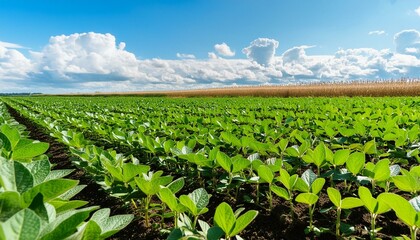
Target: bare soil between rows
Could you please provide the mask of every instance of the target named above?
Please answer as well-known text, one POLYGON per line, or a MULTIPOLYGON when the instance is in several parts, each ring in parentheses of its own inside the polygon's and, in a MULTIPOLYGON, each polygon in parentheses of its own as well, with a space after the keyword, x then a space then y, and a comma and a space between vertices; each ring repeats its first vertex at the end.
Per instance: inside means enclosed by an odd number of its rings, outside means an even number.
MULTIPOLYGON (((8 106, 8 110, 13 118, 21 124, 25 126, 30 133, 30 138, 36 140, 49 143, 50 147, 46 154, 49 156, 50 162, 54 165, 54 169, 76 169, 67 178, 79 180, 79 184, 88 185, 74 199, 89 201, 89 206, 93 205, 111 209, 111 215, 132 213, 136 215, 135 220, 127 227, 111 237, 110 239, 143 239, 147 240, 166 239, 165 235, 160 234, 159 229, 147 228, 144 223, 134 209, 126 205, 122 200, 112 197, 106 192, 82 169, 78 169, 72 164, 71 157, 68 147, 54 139, 43 127, 24 117, 14 109, 8 106)), ((259 215, 240 235, 245 239, 267 240, 272 239, 288 239, 292 240, 305 239, 337 239, 333 234, 323 234, 319 237, 312 235, 305 235, 304 231, 309 221, 307 206, 300 204, 295 204, 294 217, 290 215, 289 203, 275 196, 273 204, 273 209, 270 213, 266 210, 267 204, 261 206, 243 201, 246 197, 255 195, 255 186, 247 185, 241 190, 238 198, 229 198, 221 194, 214 193, 210 200, 209 211, 201 219, 213 224, 212 217, 217 206, 223 201, 228 202, 231 206, 244 207, 248 210, 254 209, 259 211, 259 215)), ((392 235, 409 234, 407 227, 398 220, 394 213, 387 213, 377 218, 377 227, 383 227, 377 237, 390 240, 392 235)), ((357 208, 342 222, 357 223, 355 227, 357 239, 370 239, 365 226, 369 228, 370 224, 369 213, 363 208, 357 208)), ((316 227, 330 228, 334 232, 335 216, 334 210, 321 214, 318 210, 332 206, 324 192, 320 197, 314 217, 316 227)), ((187 193, 195 189, 191 187, 182 190, 187 193)), ((157 224, 160 219, 151 219, 157 224)), ((168 222, 166 227, 170 228, 172 224, 168 222)))

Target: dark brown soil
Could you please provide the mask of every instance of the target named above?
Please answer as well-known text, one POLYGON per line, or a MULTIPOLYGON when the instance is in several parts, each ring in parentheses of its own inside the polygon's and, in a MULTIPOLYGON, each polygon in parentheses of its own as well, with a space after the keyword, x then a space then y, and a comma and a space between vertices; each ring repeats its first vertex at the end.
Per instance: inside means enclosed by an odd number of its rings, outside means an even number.
MULTIPOLYGON (((273 208, 271 212, 267 211, 268 205, 265 200, 262 206, 244 201, 244 196, 248 194, 255 198, 255 187, 251 185, 246 185, 245 189, 241 189, 240 194, 237 199, 228 197, 222 194, 213 193, 209 207, 209 212, 203 215, 201 219, 213 224, 213 217, 215 209, 223 200, 232 206, 245 207, 246 210, 255 209, 259 211, 259 215, 240 235, 245 239, 254 239, 258 240, 275 239, 337 239, 333 234, 323 234, 319 237, 312 234, 306 236, 304 231, 309 221, 307 206, 295 203, 293 214, 295 216, 291 217, 289 203, 275 196, 273 203, 273 208)), ((30 134, 30 138, 49 143, 50 147, 46 154, 50 157, 50 161, 55 165, 53 169, 76 169, 68 178, 79 180, 81 184, 88 186, 74 198, 89 201, 89 205, 96 205, 102 208, 111 208, 111 215, 118 214, 135 213, 136 211, 129 207, 120 199, 112 197, 107 193, 87 175, 83 169, 78 169, 72 164, 68 147, 57 141, 47 133, 43 128, 32 121, 22 116, 12 108, 8 107, 10 113, 20 124, 25 125, 30 134)), ((144 221, 137 216, 136 219, 127 227, 115 235, 110 239, 144 239, 148 240, 165 239, 165 236, 159 233, 157 229, 150 228, 145 227, 144 221)), ((394 213, 388 213, 377 218, 377 227, 384 227, 378 235, 382 239, 391 239, 391 235, 409 234, 408 228, 398 220, 394 213)), ((342 222, 357 223, 355 227, 357 239, 370 239, 365 227, 370 228, 370 216, 364 208, 359 208, 352 211, 350 215, 346 217, 342 215, 342 222)), ((330 208, 331 204, 326 194, 321 194, 314 217, 315 220, 314 225, 318 227, 330 228, 334 233, 335 227, 335 218, 336 214, 334 210, 324 213, 319 212, 320 209, 330 208)), ((152 224, 157 223, 160 219, 152 219, 152 224)), ((168 222, 166 227, 170 228, 172 224, 168 222)), ((339 183, 336 187, 343 188, 339 183)), ((187 192, 194 189, 186 189, 187 192)))

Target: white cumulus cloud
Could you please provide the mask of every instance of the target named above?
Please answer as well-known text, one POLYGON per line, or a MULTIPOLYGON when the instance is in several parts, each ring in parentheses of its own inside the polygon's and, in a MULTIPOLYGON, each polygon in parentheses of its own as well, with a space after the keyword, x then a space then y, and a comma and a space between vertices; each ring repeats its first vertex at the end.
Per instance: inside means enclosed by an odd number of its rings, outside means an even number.
POLYGON ((138 72, 138 61, 134 54, 124 50, 126 43, 119 43, 117 47, 115 36, 108 34, 91 33, 76 33, 67 36, 63 35, 51 37, 49 43, 45 46, 41 52, 32 52, 33 57, 40 72, 45 75, 49 75, 58 78, 83 81, 109 79, 118 80, 131 78, 136 76, 138 72))
POLYGON ((0 81, 1 91, 52 92, 127 91, 181 89, 249 85, 301 83, 325 81, 339 81, 365 79, 386 79, 404 77, 420 77, 420 33, 416 30, 404 30, 394 35, 395 50, 386 49, 380 50, 369 48, 341 49, 329 55, 316 55, 308 54, 309 49, 316 46, 296 46, 276 55, 279 42, 273 39, 261 38, 255 40, 242 51, 248 56, 244 59, 224 58, 220 52, 208 52, 208 59, 195 59, 192 54, 176 54, 180 58, 175 60, 159 59, 139 59, 132 53, 126 50, 125 42, 118 42, 113 35, 96 33, 77 33, 69 35, 52 36, 44 48, 25 57, 18 44, 8 43, 0 43, 0 81))
POLYGON ((414 10, 416 14, 420 16, 420 6, 414 10))
POLYGON ((386 32, 383 30, 374 30, 376 31, 371 31, 367 34, 372 35, 384 35, 386 32))
POLYGON ((4 46, 0 45, 0 79, 5 80, 16 80, 27 79, 28 75, 33 69, 31 61, 22 54, 22 53, 15 49, 8 47, 15 47, 9 44, 4 44, 4 46))
POLYGON ((249 46, 243 49, 243 53, 251 60, 263 66, 269 66, 273 64, 275 54, 277 49, 279 45, 279 42, 273 39, 263 38, 259 38, 251 42, 249 46))
POLYGON ((176 56, 181 59, 194 59, 196 58, 195 55, 191 54, 177 53, 176 56))
POLYGON ((419 53, 420 47, 420 32, 416 30, 412 29, 408 30, 405 30, 395 34, 394 38, 394 42, 396 46, 396 49, 397 53, 412 55, 414 55, 418 57, 420 57, 419 53))
POLYGON ((225 43, 220 43, 222 44, 216 44, 214 47, 215 51, 220 55, 228 57, 232 57, 235 56, 235 52, 231 50, 229 46, 225 43))

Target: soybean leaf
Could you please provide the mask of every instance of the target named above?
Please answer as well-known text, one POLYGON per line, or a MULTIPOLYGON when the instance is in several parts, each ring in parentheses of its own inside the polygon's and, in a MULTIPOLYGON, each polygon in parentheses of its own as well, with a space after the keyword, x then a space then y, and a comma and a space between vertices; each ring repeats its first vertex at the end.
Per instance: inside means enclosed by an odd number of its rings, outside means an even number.
POLYGON ((270 184, 273 182, 274 176, 273 172, 272 171, 268 166, 264 165, 260 165, 258 168, 258 176, 266 182, 270 184))
POLYGON ((329 198, 333 204, 337 207, 341 207, 341 196, 340 192, 336 189, 331 187, 328 187, 327 192, 329 198))
POLYGON ((346 163, 346 166, 349 171, 355 175, 357 175, 362 169, 365 163, 365 154, 360 152, 351 153, 346 163))
POLYGON ((3 236, 2 239, 13 240, 31 240, 36 239, 39 234, 41 227, 41 220, 32 210, 28 209, 23 209, 14 215, 5 222, 1 223, 0 236, 3 236))
POLYGON ((363 206, 363 202, 358 198, 352 197, 348 197, 343 199, 342 198, 341 204, 341 208, 344 209, 350 209, 358 207, 363 206))
POLYGON ((244 214, 239 217, 236 221, 235 226, 233 230, 230 234, 231 237, 236 235, 240 233, 242 231, 257 217, 258 213, 256 210, 249 210, 244 214))
POLYGON ((233 230, 233 228, 235 225, 235 220, 236 220, 232 209, 227 203, 223 202, 216 208, 216 211, 214 217, 215 224, 218 226, 225 232, 226 236, 230 236, 230 234, 233 230))
POLYGON ((295 198, 296 202, 305 203, 303 204, 311 205, 315 204, 318 200, 319 197, 315 194, 311 193, 301 193, 295 198))

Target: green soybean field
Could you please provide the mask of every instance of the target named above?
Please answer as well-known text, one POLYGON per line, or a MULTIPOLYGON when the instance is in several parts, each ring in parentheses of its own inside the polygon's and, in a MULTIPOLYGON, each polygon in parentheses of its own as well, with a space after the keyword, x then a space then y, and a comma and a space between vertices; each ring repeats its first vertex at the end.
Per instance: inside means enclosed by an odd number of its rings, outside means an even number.
POLYGON ((182 98, 113 96, 33 96, 29 97, 0 97, 0 239, 210 239, 416 239, 420 224, 420 97, 259 98, 255 97, 182 98))

